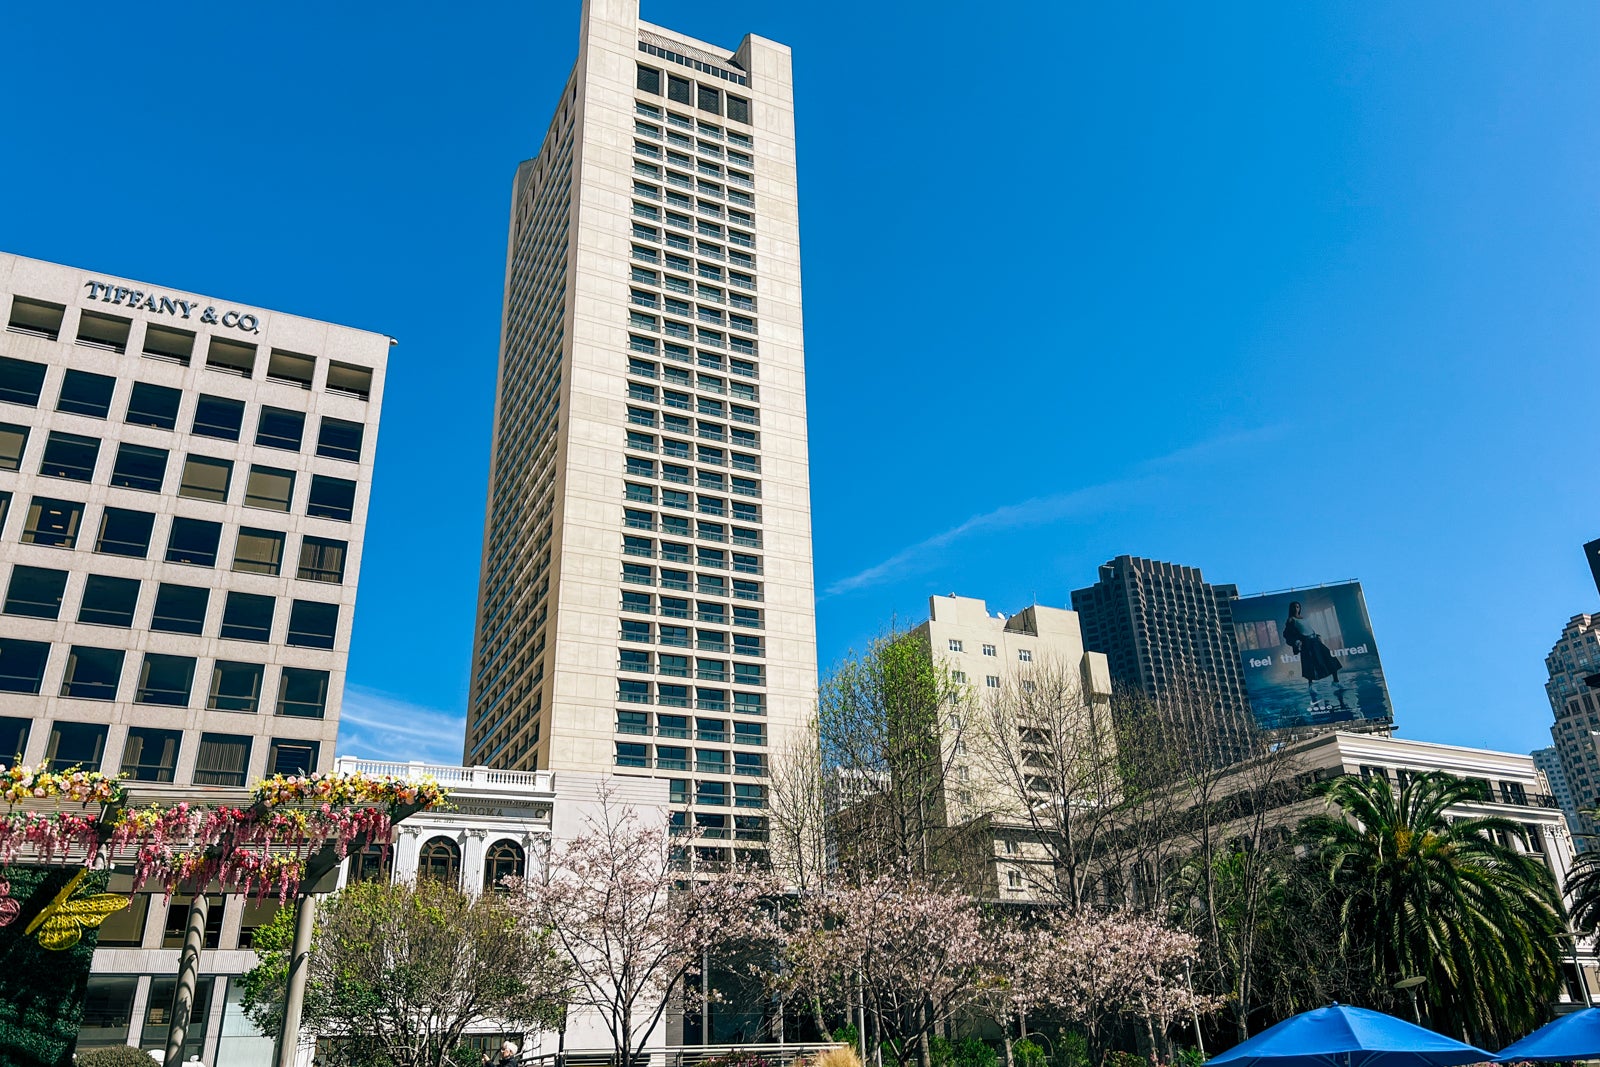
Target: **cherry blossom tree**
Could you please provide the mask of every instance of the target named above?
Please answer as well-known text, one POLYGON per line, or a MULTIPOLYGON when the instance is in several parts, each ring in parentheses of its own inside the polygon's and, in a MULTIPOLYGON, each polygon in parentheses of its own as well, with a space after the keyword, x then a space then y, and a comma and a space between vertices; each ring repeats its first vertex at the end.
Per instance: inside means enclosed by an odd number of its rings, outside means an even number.
POLYGON ((1105 1048, 1108 1025, 1121 1016, 1141 1020, 1154 1046, 1158 1035, 1181 1012, 1209 1012, 1215 1005, 1192 997, 1184 977, 1184 967, 1197 959, 1198 939, 1155 918, 1130 911, 1061 911, 1047 916, 1032 933, 1033 964, 1026 976, 1040 998, 1083 1027, 1090 1046, 1091 1061, 1098 1061, 1105 1048))
POLYGON ((599 811, 582 834, 550 847, 540 875, 513 887, 511 895, 527 923, 550 933, 552 944, 571 969, 575 1005, 599 1013, 613 1041, 614 1064, 630 1063, 660 1022, 674 992, 709 953, 764 936, 769 924, 761 904, 773 886, 763 873, 738 867, 706 872, 686 872, 673 868, 671 843, 664 828, 642 824, 636 811, 603 791, 599 811))
POLYGON ((834 1004, 860 1003, 877 1038, 869 1046, 886 1045, 900 1064, 929 1061, 929 1041, 940 1026, 974 1002, 992 980, 986 961, 980 907, 964 893, 923 880, 894 875, 883 875, 857 882, 837 884, 803 899, 782 937, 786 979, 834 1004))

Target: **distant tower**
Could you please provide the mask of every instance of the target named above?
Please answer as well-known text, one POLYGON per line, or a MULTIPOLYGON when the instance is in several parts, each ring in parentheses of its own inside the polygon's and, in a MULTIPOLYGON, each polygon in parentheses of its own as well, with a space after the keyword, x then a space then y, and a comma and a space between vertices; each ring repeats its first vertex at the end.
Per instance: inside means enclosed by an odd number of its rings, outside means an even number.
POLYGON ((1576 836, 1583 833, 1581 814, 1577 806, 1556 747, 1550 746, 1530 752, 1537 767, 1545 776, 1557 805, 1561 808, 1579 849, 1583 849, 1583 838, 1576 836))
POLYGON ((1210 585, 1196 568, 1124 555, 1101 565, 1096 585, 1072 592, 1072 606, 1079 616, 1085 649, 1106 654, 1113 683, 1127 691, 1139 693, 1193 720, 1184 725, 1200 739, 1216 763, 1231 762, 1244 754, 1250 711, 1233 625, 1231 603, 1238 595, 1236 585, 1210 585))
MULTIPOLYGON (((1546 659, 1548 678, 1545 686, 1555 719, 1551 733, 1575 808, 1583 812, 1600 806, 1600 694, 1586 685, 1585 678, 1600 671, 1600 615, 1578 614, 1570 619, 1546 659)), ((1582 828, 1574 827, 1575 833, 1595 833, 1593 821, 1582 815, 1582 828)))

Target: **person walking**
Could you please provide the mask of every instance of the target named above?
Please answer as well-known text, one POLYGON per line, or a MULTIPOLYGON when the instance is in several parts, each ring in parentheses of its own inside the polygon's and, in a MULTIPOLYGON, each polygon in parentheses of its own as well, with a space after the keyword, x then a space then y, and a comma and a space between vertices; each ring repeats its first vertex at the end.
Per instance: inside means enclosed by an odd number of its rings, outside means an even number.
POLYGON ((513 1041, 507 1040, 501 1043, 498 1055, 492 1058, 488 1052, 482 1053, 482 1062, 488 1067, 510 1067, 518 1062, 519 1046, 513 1041))

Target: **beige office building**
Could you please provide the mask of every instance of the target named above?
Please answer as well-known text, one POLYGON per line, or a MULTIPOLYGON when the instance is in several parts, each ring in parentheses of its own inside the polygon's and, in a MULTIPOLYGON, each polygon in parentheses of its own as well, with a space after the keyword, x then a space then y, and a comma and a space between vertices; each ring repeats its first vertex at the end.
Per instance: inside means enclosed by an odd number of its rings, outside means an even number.
POLYGON ((0 253, 0 557, 0 761, 92 768, 128 775, 133 786, 241 786, 262 776, 332 765, 389 339, 385 336, 72 267, 0 253))
POLYGON ((513 185, 491 475, 464 763, 532 770, 614 771, 668 779, 675 826, 711 860, 764 841, 768 753, 812 713, 816 666, 791 69, 788 48, 750 35, 732 51, 639 21, 638 0, 586 0, 576 64, 558 99, 537 156, 518 167, 513 185))

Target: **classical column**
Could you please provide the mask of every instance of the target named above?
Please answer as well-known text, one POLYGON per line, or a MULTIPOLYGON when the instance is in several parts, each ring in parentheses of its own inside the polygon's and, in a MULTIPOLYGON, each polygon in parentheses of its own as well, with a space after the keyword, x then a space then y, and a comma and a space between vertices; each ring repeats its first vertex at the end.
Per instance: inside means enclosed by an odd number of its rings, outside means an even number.
POLYGON ((306 984, 310 945, 315 921, 316 897, 307 893, 299 895, 296 910, 296 920, 286 987, 283 1022, 278 1039, 277 1067, 293 1067, 299 1051, 301 1020, 306 984))
POLYGON ((200 959, 210 903, 204 892, 195 892, 192 897, 188 912, 178 978, 170 1016, 170 1025, 165 1048, 165 1063, 180 1064, 183 1059, 182 1052, 193 1011, 200 959))

